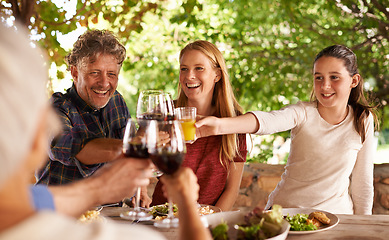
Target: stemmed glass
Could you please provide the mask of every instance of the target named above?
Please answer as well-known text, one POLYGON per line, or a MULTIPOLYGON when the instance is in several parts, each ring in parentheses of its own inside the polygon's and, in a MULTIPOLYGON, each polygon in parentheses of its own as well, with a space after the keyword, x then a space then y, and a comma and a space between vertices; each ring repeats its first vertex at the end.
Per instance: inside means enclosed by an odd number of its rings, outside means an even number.
MULTIPOLYGON (((152 140, 153 135, 147 134, 150 129, 149 129, 151 122, 149 121, 139 119, 137 120, 132 119, 128 119, 123 140, 123 153, 126 157, 130 157, 139 158, 147 160, 149 156, 147 145, 150 142, 155 142, 156 140, 152 140)), ((134 209, 127 212, 121 216, 124 218, 135 221, 136 220, 143 220, 141 221, 150 220, 153 216, 146 212, 141 210, 140 205, 140 192, 142 188, 138 187, 136 192, 134 209)))
MULTIPOLYGON (((182 129, 180 122, 176 120, 169 121, 157 121, 155 126, 147 133, 156 137, 156 142, 149 142, 148 149, 150 157, 154 164, 159 170, 165 174, 170 175, 175 173, 179 168, 181 164, 184 159, 186 152, 186 148, 185 141, 183 136, 182 129)), ((167 218, 160 221, 156 221, 153 226, 167 228, 174 227, 178 227, 178 222, 174 220, 172 200, 168 197, 168 203, 169 209, 167 218)))
POLYGON ((164 94, 165 93, 161 90, 144 90, 140 93, 137 104, 136 116, 138 119, 155 120, 164 120, 167 116, 168 112, 164 94))
POLYGON ((175 108, 174 103, 170 94, 166 92, 163 93, 163 94, 166 105, 167 115, 164 121, 175 120, 175 108))
MULTIPOLYGON (((137 104, 137 109, 136 114, 138 119, 155 120, 161 121, 164 120, 174 120, 174 116, 175 110, 173 101, 170 94, 161 90, 144 90, 140 92, 137 104)), ((163 173, 156 169, 153 171, 154 177, 160 177, 163 173)))

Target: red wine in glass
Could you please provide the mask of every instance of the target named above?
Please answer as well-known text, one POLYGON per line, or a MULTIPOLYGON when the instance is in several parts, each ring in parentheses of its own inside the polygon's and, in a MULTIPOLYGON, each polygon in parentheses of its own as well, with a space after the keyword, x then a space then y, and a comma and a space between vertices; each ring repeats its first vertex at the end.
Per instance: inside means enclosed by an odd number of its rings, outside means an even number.
POLYGON ((165 117, 162 113, 144 113, 146 114, 142 114, 139 118, 145 120, 155 120, 162 121, 166 118, 165 117))
MULTIPOLYGON (((156 138, 155 144, 149 146, 149 151, 150 157, 154 164, 158 169, 160 171, 168 175, 174 174, 180 167, 184 159, 186 151, 186 146, 182 131, 181 123, 176 120, 171 121, 156 121, 158 126, 154 129, 153 134, 156 138), (162 131, 165 134, 161 134, 162 131)), ((153 226, 168 228, 173 227, 177 227, 177 223, 174 218, 172 208, 172 202, 168 197, 169 201, 169 208, 168 217, 161 221, 156 221, 153 226)))
POLYGON ((175 120, 175 109, 174 102, 170 94, 166 92, 164 92, 163 95, 164 95, 164 99, 166 104, 166 116, 164 120, 167 121, 175 120))
MULTIPOLYGON (((147 160, 149 158, 149 154, 147 146, 147 133, 150 121, 128 119, 123 139, 123 146, 122 150, 124 155, 128 157, 138 158, 147 160)), ((121 217, 127 219, 135 221, 146 220, 152 219, 150 218, 154 217, 150 214, 141 210, 140 207, 140 187, 138 187, 136 192, 135 199, 135 204, 134 209, 121 214, 121 217)))
POLYGON ((151 154, 150 157, 152 161, 156 166, 161 171, 165 174, 170 175, 176 172, 179 168, 184 159, 185 155, 186 154, 178 152, 174 153, 170 153, 166 151, 161 153, 155 154, 151 154))
POLYGON ((140 116, 139 118, 145 120, 151 120, 164 121, 168 121, 175 120, 175 116, 173 115, 168 115, 164 116, 163 114, 159 113, 148 113, 140 116))
POLYGON ((168 113, 165 100, 165 96, 162 90, 144 90, 140 92, 140 93, 137 104, 136 116, 138 119, 153 120, 158 120, 162 121, 168 113))
POLYGON ((138 119, 153 120, 163 121, 174 120, 174 103, 172 99, 170 94, 162 91, 163 90, 145 90, 140 93, 137 104, 137 108, 136 115, 138 119))
POLYGON ((175 116, 173 115, 168 115, 165 117, 165 121, 168 121, 175 120, 175 116))
POLYGON ((126 145, 128 146, 123 147, 123 153, 126 157, 143 158, 149 158, 149 155, 148 150, 146 146, 140 143, 131 143, 131 142, 126 145))

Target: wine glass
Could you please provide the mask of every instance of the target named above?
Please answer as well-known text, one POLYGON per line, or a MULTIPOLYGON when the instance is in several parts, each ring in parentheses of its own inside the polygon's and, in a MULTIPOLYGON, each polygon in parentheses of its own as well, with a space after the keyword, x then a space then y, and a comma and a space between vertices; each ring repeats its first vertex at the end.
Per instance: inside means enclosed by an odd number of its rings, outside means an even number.
MULTIPOLYGON (((174 120, 174 105, 171 97, 169 93, 164 92, 161 90, 142 90, 138 98, 136 115, 138 119, 155 120, 174 120)), ((157 169, 153 169, 153 175, 156 177, 160 177, 163 173, 157 169)))
POLYGON ((161 90, 144 90, 140 93, 137 104, 136 116, 138 119, 155 120, 164 120, 167 116, 168 112, 167 111, 167 107, 165 99, 164 92, 161 90))
MULTIPOLYGON (((159 170, 165 174, 170 175, 175 173, 179 168, 184 159, 186 152, 186 148, 185 141, 183 136, 182 129, 180 122, 176 120, 169 121, 157 121, 156 126, 152 128, 152 132, 151 129, 148 134, 151 134, 156 137, 156 142, 149 142, 148 149, 151 159, 154 164, 159 170)), ((177 219, 174 219, 173 210, 172 200, 168 196, 168 203, 169 209, 167 218, 160 221, 156 221, 153 226, 168 228, 173 227, 177 227, 178 225, 177 219)))
MULTIPOLYGON (((153 137, 153 135, 148 135, 147 132, 149 131, 150 121, 142 120, 140 119, 136 120, 132 119, 128 119, 123 139, 123 153, 126 157, 130 157, 139 158, 147 160, 149 156, 147 145, 150 140, 149 137, 153 137)), ((135 198, 135 205, 133 209, 129 211, 122 215, 122 217, 131 220, 135 221, 136 220, 141 221, 150 220, 153 216, 146 212, 141 210, 140 205, 140 196, 141 188, 137 187, 135 198)), ((156 140, 150 141, 155 142, 156 140)))
POLYGON ((167 115, 165 119, 165 121, 175 120, 175 108, 174 103, 170 94, 166 92, 163 93, 163 94, 166 105, 167 115))

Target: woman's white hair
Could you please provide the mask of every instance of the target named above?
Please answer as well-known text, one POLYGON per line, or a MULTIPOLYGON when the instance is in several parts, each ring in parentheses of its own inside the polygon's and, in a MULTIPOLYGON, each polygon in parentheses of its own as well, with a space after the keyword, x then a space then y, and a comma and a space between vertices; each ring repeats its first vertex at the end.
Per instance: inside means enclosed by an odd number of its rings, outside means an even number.
POLYGON ((7 27, 0 23, 0 166, 0 189, 5 182, 16 170, 22 163, 31 148, 32 142, 37 130, 39 116, 48 103, 48 98, 46 92, 46 88, 48 77, 48 70, 42 53, 37 47, 33 47, 27 35, 22 26, 7 27))

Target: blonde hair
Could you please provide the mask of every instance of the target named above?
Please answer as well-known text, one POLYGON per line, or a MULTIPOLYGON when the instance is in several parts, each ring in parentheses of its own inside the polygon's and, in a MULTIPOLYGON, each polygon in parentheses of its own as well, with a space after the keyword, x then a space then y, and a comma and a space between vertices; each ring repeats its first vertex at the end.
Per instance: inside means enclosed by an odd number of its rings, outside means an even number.
MULTIPOLYGON (((221 78, 215 85, 211 105, 215 107, 215 111, 214 115, 217 117, 232 117, 243 114, 242 108, 236 100, 233 92, 224 58, 216 46, 207 41, 201 40, 197 40, 197 41, 190 43, 183 48, 180 53, 179 59, 181 59, 184 53, 190 50, 196 50, 202 52, 211 62, 214 68, 220 69, 221 73, 221 78)), ((234 159, 238 155, 239 157, 239 143, 237 134, 222 135, 222 145, 219 154, 220 161, 223 166, 228 169, 228 163, 234 159)), ((187 106, 188 102, 188 99, 182 89, 181 84, 178 85, 178 97, 176 102, 178 107, 187 106)))

